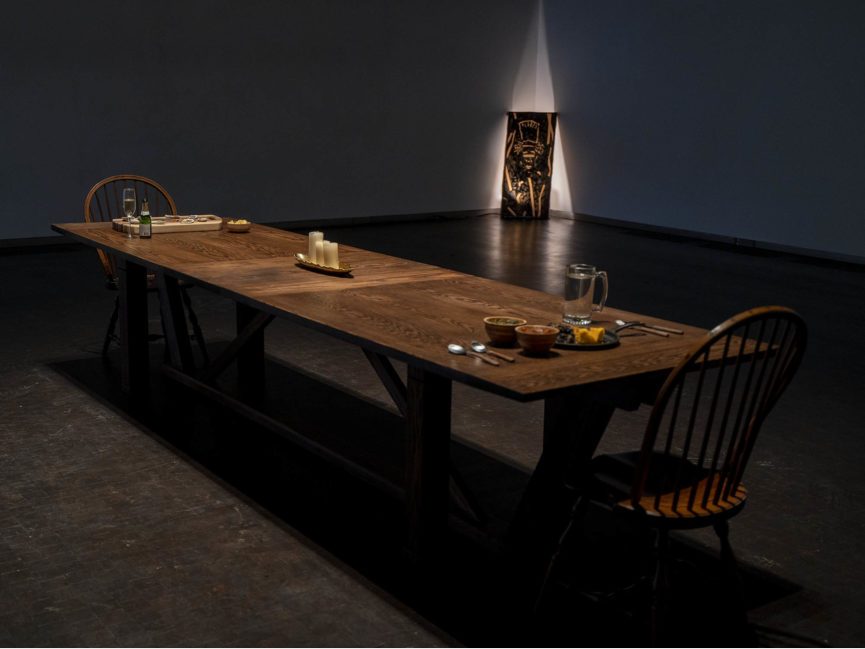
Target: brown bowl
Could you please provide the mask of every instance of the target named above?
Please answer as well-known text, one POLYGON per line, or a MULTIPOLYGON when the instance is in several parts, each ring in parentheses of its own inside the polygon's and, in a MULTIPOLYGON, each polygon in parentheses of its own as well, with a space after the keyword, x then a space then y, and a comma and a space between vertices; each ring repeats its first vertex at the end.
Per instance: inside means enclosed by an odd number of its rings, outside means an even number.
POLYGON ((556 327, 544 325, 527 325, 529 324, 515 327, 517 341, 526 353, 531 354, 543 354, 549 352, 556 340, 560 330, 556 327))
POLYGON ((528 322, 524 319, 508 316, 490 316, 484 318, 485 330, 492 344, 498 346, 513 346, 516 342, 516 337, 515 328, 528 322))
POLYGON ((225 220, 224 226, 228 232, 238 233, 249 232, 252 223, 232 223, 225 220))

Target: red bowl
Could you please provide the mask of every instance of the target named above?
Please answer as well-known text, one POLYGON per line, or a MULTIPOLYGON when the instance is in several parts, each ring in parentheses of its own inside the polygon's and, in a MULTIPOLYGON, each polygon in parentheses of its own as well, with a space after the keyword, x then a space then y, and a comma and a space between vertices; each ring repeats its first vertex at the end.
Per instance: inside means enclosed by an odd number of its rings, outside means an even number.
POLYGON ((526 324, 515 328, 518 343, 527 354, 543 354, 549 352, 556 340, 560 330, 554 326, 526 324))

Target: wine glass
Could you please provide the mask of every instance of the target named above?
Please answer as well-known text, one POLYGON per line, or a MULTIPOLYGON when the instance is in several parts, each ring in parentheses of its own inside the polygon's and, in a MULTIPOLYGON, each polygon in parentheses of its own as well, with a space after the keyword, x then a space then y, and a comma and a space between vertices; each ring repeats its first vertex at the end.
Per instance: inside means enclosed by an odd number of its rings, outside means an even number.
POLYGON ((131 187, 123 188, 122 198, 123 206, 123 210, 126 216, 128 231, 128 238, 133 238, 132 219, 136 211, 137 202, 135 189, 131 187))

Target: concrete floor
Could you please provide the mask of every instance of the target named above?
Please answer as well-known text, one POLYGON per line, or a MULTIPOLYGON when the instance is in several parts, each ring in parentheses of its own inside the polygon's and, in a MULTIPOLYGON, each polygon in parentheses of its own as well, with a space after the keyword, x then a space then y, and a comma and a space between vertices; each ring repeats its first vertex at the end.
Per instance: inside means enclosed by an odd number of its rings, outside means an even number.
MULTIPOLYGON (((166 397, 167 411, 132 417, 115 389, 116 366, 101 364, 98 351, 114 295, 104 290, 95 253, 72 246, 0 254, 4 283, 0 329, 0 413, 0 644, 26 646, 261 646, 515 644, 532 637, 550 644, 587 644, 586 627, 559 626, 554 636, 515 622, 506 604, 495 600, 497 569, 477 547, 455 550, 459 586, 422 594, 402 572, 398 546, 386 531, 400 526, 390 504, 363 509, 375 497, 319 467, 286 482, 261 480, 261 474, 282 474, 290 462, 312 466, 306 459, 275 460, 252 444, 239 448, 231 435, 254 436, 243 425, 209 413, 206 406, 166 397), (474 596, 488 596, 489 606, 472 604, 474 596)), ((809 349, 799 374, 765 426, 747 477, 752 500, 732 525, 732 540, 749 587, 749 615, 761 644, 860 645, 865 641, 860 584, 865 575, 861 551, 865 445, 859 413, 865 367, 862 325, 865 270, 558 219, 539 223, 509 222, 488 216, 326 229, 329 238, 558 294, 565 262, 592 261, 611 273, 611 305, 708 327, 747 307, 781 303, 799 310, 810 325, 809 349)), ((541 408, 456 388, 453 430, 479 495, 506 519, 540 450, 541 408), (471 453, 482 448, 499 462, 471 453)), ((281 321, 267 331, 267 353, 314 376, 326 376, 374 401, 387 405, 387 396, 359 351, 281 321)), ((233 328, 232 305, 195 289, 196 310, 210 339, 229 339, 233 328)), ((631 448, 639 441, 645 411, 616 414, 600 450, 631 448)), ((591 644, 613 644, 627 637, 599 625, 591 630, 591 644)), ((712 536, 697 534, 686 548, 704 558, 715 544, 712 536)), ((717 630, 688 638, 697 646, 716 644, 717 630)), ((563 598, 587 619, 595 609, 563 598)))
MULTIPOLYGON (((81 250, 0 256, 0 264, 10 273, 3 294, 0 419, 0 639, 2 646, 437 646, 451 643, 446 634, 291 527, 229 487, 189 456, 167 446, 148 426, 132 418, 91 388, 79 385, 55 368, 72 359, 96 359, 113 297, 104 290, 92 250, 81 250)), ((219 332, 219 304, 201 303, 212 331, 219 332)))

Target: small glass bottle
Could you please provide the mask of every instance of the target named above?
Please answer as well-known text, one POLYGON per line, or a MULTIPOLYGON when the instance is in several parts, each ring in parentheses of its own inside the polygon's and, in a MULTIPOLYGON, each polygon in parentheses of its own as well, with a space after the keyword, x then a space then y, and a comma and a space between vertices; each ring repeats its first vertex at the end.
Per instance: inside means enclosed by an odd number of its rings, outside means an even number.
POLYGON ((139 218, 139 234, 140 238, 152 238, 152 221, 149 208, 149 204, 147 198, 144 198, 142 202, 139 218))

